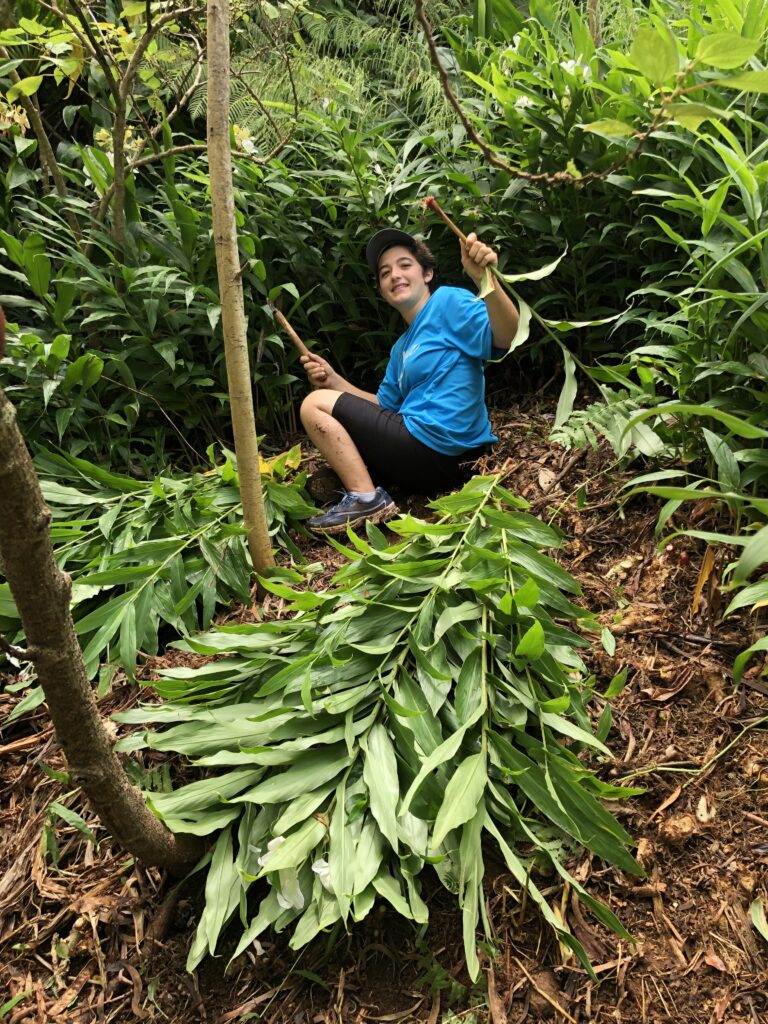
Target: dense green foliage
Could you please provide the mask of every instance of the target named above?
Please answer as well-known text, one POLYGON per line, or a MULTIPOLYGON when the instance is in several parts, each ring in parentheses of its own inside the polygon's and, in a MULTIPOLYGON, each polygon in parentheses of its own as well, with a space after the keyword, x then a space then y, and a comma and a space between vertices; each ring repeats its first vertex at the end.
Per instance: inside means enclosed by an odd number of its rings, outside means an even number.
MULTIPOLYGON (((361 251, 370 233, 387 222, 427 233, 446 281, 461 283, 455 238, 420 203, 433 192, 456 222, 494 244, 524 316, 511 358, 488 375, 501 400, 557 372, 563 378, 553 437, 568 445, 610 444, 619 458, 643 460, 629 494, 662 498, 659 532, 685 530, 688 503, 716 499, 717 519, 687 534, 717 548, 732 611, 768 601, 768 449, 765 432, 768 142, 767 8, 762 0, 657 0, 641 11, 620 0, 603 5, 602 39, 574 3, 440 0, 426 6, 448 83, 466 114, 462 124, 444 93, 410 0, 372 0, 353 11, 343 0, 242 4, 233 36, 233 127, 237 212, 260 427, 278 442, 295 430, 295 403, 303 388, 294 355, 273 328, 268 302, 278 300, 299 331, 356 383, 372 385, 398 326, 376 298, 361 251)), ((401 520, 402 544, 390 549, 373 530, 327 593, 302 593, 272 581, 298 615, 259 627, 225 628, 185 642, 191 649, 227 656, 194 674, 169 673, 158 689, 170 705, 129 718, 170 727, 146 733, 147 744, 191 756, 207 776, 176 793, 155 792, 152 804, 173 828, 219 835, 211 854, 207 905, 190 962, 214 950, 224 923, 239 910, 246 937, 296 921, 295 945, 336 922, 365 916, 377 893, 416 921, 425 918, 419 878, 429 861, 463 906, 468 960, 473 964, 484 833, 551 922, 551 911, 529 878, 520 843, 564 872, 563 859, 575 842, 627 868, 626 837, 595 800, 607 792, 575 758, 581 743, 602 754, 608 717, 592 736, 584 704, 592 692, 576 652, 582 641, 560 621, 582 619, 569 577, 535 549, 553 546, 557 538, 487 480, 436 506, 441 525, 401 520), (386 794, 369 767, 371 753, 389 772, 386 794), (406 642, 413 627, 429 654, 406 642), (262 901, 253 916, 250 886, 262 901)), ((137 650, 208 625, 217 604, 248 596, 232 465, 206 477, 204 451, 230 443, 205 156, 203 27, 199 9, 163 27, 144 52, 127 112, 125 238, 115 229, 115 103, 99 60, 87 58, 49 11, 19 0, 19 26, 0 33, 0 298, 13 325, 0 381, 16 404, 54 509, 59 557, 76 578, 75 612, 91 669, 120 660, 132 672, 137 650), (39 101, 69 196, 56 194, 19 100, 26 93, 39 101)), ((104 4, 105 45, 121 75, 145 30, 146 4, 104 4)), ((276 480, 270 493, 276 537, 307 511, 297 491, 276 480)), ((735 664, 735 681, 768 640, 758 636, 735 664)), ((8 596, 0 589, 0 627, 13 624, 8 596)))
POLYGON ((403 539, 394 545, 375 527, 369 526, 367 542, 350 531, 349 561, 338 573, 331 588, 319 593, 297 591, 285 583, 266 582, 270 590, 289 601, 293 617, 274 622, 228 626, 183 643, 189 650, 226 657, 198 670, 167 670, 156 687, 166 703, 123 713, 118 720, 152 726, 121 745, 181 753, 206 770, 206 777, 171 792, 150 792, 151 805, 173 830, 204 835, 220 833, 209 856, 205 909, 190 954, 190 967, 216 949, 221 929, 238 910, 244 930, 238 953, 271 925, 280 930, 295 922, 291 944, 296 949, 336 922, 365 918, 380 895, 410 920, 427 922, 421 875, 430 865, 463 907, 466 957, 473 979, 480 973, 474 935, 481 915, 488 939, 492 937, 483 895, 483 834, 497 844, 508 868, 564 942, 588 968, 587 957, 575 936, 558 920, 530 873, 549 862, 579 893, 600 920, 628 939, 619 922, 566 871, 563 856, 577 844, 627 871, 639 870, 626 848, 630 837, 596 799, 626 797, 633 791, 604 784, 584 768, 576 753, 581 746, 607 755, 602 739, 611 725, 608 713, 595 736, 585 706, 592 684, 577 651, 588 644, 563 622, 597 628, 571 599, 579 585, 541 550, 560 545, 559 533, 521 510, 527 505, 490 478, 477 477, 458 492, 431 504, 439 519, 431 524, 408 516, 390 525, 403 539), (245 896, 260 877, 268 880, 254 914, 245 896))
MULTIPOLYGON (((52 513, 52 538, 60 565, 72 578, 72 611, 77 633, 83 645, 86 670, 91 678, 100 672, 99 694, 106 693, 118 664, 133 679, 139 651, 142 656, 157 654, 161 630, 167 639, 210 627, 215 612, 223 606, 249 602, 252 576, 244 535, 235 458, 226 452, 223 464, 203 473, 178 478, 159 474, 147 483, 111 472, 70 454, 40 452, 35 462, 43 495, 52 513)), ((276 546, 301 558, 288 530, 309 516, 314 509, 302 496, 303 475, 285 480, 300 459, 298 447, 261 467, 267 520, 276 546)), ((7 583, 0 583, 0 630, 12 640, 20 626, 7 583)), ((34 687, 14 709, 14 718, 41 704, 43 697, 41 687, 34 687)))

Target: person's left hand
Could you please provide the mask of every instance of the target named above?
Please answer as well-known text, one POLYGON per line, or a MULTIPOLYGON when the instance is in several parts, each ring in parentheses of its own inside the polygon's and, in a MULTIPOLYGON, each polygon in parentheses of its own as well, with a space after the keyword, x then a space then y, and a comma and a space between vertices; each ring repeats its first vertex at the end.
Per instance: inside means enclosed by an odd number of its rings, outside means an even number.
POLYGON ((476 233, 472 232, 466 237, 466 244, 460 241, 461 259, 463 268, 472 279, 476 285, 480 285, 485 268, 489 266, 494 266, 498 264, 498 256, 493 249, 478 239, 476 233))

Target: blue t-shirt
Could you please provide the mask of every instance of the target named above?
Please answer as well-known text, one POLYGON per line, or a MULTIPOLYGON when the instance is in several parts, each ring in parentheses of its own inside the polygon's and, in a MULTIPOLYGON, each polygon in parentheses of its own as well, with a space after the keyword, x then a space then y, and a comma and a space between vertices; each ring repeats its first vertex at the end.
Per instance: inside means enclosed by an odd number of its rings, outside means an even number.
POLYGON ((401 414, 408 431, 427 446, 443 454, 452 455, 497 441, 492 431, 485 404, 484 362, 492 358, 491 328, 485 302, 475 300, 470 292, 462 288, 443 286, 435 291, 394 346, 377 397, 382 407, 401 414))

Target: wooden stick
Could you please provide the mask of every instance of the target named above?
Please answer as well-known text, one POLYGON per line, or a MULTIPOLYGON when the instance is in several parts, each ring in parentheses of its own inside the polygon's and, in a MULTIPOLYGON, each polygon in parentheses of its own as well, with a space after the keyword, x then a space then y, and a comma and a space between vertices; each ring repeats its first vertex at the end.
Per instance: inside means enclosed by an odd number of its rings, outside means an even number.
POLYGON ((442 209, 433 195, 428 195, 424 202, 426 207, 435 212, 460 239, 466 246, 467 239, 464 234, 442 209))
POLYGON ((270 307, 276 320, 288 337, 298 351, 301 356, 310 355, 310 351, 292 327, 282 312, 270 303, 270 307))
MULTIPOLYGON (((424 203, 425 207, 435 212, 456 235, 465 246, 467 243, 467 237, 443 210, 437 201, 434 196, 430 195, 425 198, 424 203)), ((496 264, 491 264, 485 268, 506 288, 507 286, 496 264)))

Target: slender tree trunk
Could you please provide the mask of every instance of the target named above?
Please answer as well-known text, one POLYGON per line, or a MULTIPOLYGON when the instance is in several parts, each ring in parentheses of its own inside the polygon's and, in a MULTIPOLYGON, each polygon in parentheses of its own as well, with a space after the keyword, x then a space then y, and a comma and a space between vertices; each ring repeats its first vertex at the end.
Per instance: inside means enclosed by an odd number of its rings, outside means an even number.
POLYGON ((112 134, 113 152, 114 185, 113 204, 113 222, 112 235, 119 254, 123 252, 125 244, 125 202, 126 180, 125 151, 126 117, 125 106, 120 102, 115 110, 112 134))
POLYGON ((595 45, 598 49, 602 44, 602 30, 601 19, 600 0, 588 0, 588 22, 589 30, 595 45))
POLYGON ((130 784, 104 728, 86 673, 70 612, 70 579, 56 564, 49 535, 50 513, 44 502, 34 468, 15 419, 15 409, 0 388, 0 564, 10 586, 28 642, 28 656, 33 660, 72 779, 80 784, 105 827, 126 850, 146 864, 162 866, 179 875, 190 869, 204 850, 202 843, 195 837, 172 834, 147 808, 138 789, 130 784))
POLYGON ((274 565, 265 513, 259 464, 241 274, 237 241, 229 132, 229 84, 230 74, 228 10, 226 0, 207 0, 208 64, 207 135, 213 223, 229 394, 244 516, 253 567, 257 572, 274 565))

